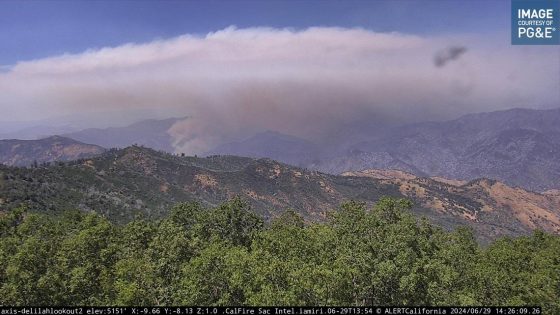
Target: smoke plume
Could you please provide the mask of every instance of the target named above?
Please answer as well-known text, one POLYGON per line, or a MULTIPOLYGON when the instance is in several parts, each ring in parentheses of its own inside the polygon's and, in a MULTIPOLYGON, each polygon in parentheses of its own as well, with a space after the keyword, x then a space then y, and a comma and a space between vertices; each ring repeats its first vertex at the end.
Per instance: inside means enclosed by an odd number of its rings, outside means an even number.
POLYGON ((7 120, 27 120, 59 115, 115 110, 130 110, 155 109, 159 112, 191 117, 170 128, 178 152, 195 153, 203 152, 218 144, 265 130, 272 130, 311 139, 318 139, 340 126, 359 120, 392 117, 400 122, 447 118, 469 112, 503 109, 513 107, 550 106, 559 103, 559 57, 554 49, 515 47, 508 45, 478 43, 475 39, 457 36, 452 38, 420 36, 396 33, 379 33, 362 29, 328 28, 311 28, 303 30, 263 28, 238 29, 232 27, 203 36, 186 35, 171 39, 114 47, 21 62, 0 74, 0 110, 10 115, 7 120), (464 46, 451 46, 452 42, 464 42, 464 46), (461 63, 449 62, 461 56, 461 63))

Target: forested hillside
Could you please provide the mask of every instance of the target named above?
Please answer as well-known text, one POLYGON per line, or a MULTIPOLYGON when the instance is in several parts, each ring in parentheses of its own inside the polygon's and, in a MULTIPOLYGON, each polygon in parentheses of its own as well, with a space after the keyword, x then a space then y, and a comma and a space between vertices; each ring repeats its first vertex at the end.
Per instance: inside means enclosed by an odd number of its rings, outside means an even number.
POLYGON ((528 234, 536 228, 557 234, 560 230, 560 198, 555 195, 543 195, 512 188, 495 181, 475 181, 458 186, 426 178, 419 178, 404 181, 375 178, 356 173, 351 176, 336 176, 295 167, 267 159, 258 159, 229 156, 214 156, 203 158, 174 155, 134 146, 119 150, 111 150, 98 157, 51 165, 26 168, 0 166, 0 212, 26 205, 33 212, 55 214, 65 210, 77 209, 88 212, 93 211, 106 217, 112 222, 127 223, 136 218, 157 219, 167 216, 170 208, 178 202, 199 202, 206 206, 213 207, 239 195, 250 203, 254 212, 269 220, 285 209, 293 209, 309 221, 323 221, 327 211, 334 209, 343 202, 353 200, 372 205, 384 196, 411 198, 414 203, 413 213, 419 217, 425 217, 448 230, 463 225, 474 227, 478 239, 485 243, 503 235, 516 236, 528 234))
POLYGON ((342 205, 337 212, 329 212, 326 222, 305 224, 301 216, 288 210, 270 223, 266 223, 238 198, 213 208, 207 208, 195 203, 177 204, 166 218, 155 221, 134 220, 125 225, 115 225, 97 214, 69 211, 58 217, 28 213, 22 208, 0 215, 0 304, 9 305, 371 305, 541 305, 547 314, 558 314, 560 310, 560 237, 537 231, 530 236, 501 239, 484 248, 478 245, 471 230, 464 227, 448 233, 424 220, 418 222, 410 212, 411 204, 407 200, 383 198, 370 210, 361 203, 350 202, 342 205))

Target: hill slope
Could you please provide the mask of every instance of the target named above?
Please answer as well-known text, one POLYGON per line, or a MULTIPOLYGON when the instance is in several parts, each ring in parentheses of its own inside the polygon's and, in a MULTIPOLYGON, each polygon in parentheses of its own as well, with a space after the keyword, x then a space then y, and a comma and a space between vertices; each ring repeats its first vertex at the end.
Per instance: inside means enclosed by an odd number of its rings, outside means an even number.
POLYGON ((111 150, 102 156, 88 160, 81 164, 59 165, 29 169, 4 167, 0 169, 3 180, 0 191, 3 200, 0 207, 10 208, 23 201, 29 202, 32 207, 39 211, 75 208, 98 211, 117 221, 127 221, 138 214, 159 218, 174 203, 186 201, 199 201, 208 205, 216 205, 240 194, 249 200, 256 211, 266 216, 273 216, 277 209, 294 208, 308 219, 320 219, 324 212, 336 206, 343 200, 353 198, 373 202, 383 195, 399 195, 398 191, 387 185, 369 185, 372 180, 364 178, 347 178, 306 171, 270 160, 223 156, 203 158, 175 156, 140 147, 130 147, 122 150, 111 150))
POLYGON ((67 161, 91 157, 102 153, 106 150, 99 146, 82 143, 68 138, 56 136, 46 138, 37 140, 0 140, 0 163, 12 166, 28 166, 34 163, 40 163, 58 161, 67 161))
MULTIPOLYGON (((362 176, 336 176, 301 169, 266 159, 243 158, 231 156, 215 156, 204 158, 174 156, 139 147, 131 147, 121 150, 111 150, 101 156, 87 160, 80 164, 62 165, 25 169, 4 166, 0 168, 0 210, 6 210, 27 203, 32 210, 55 213, 60 210, 78 208, 85 211, 97 211, 118 222, 126 222, 139 215, 154 218, 163 216, 172 204, 185 201, 198 201, 208 205, 216 205, 235 196, 242 196, 250 202, 255 211, 267 218, 276 216, 279 210, 291 208, 299 212, 308 220, 323 220, 326 212, 335 208, 342 202, 351 199, 372 204, 383 196, 410 197, 416 204, 415 213, 428 217, 444 227, 451 228, 460 224, 467 224, 474 227, 482 239, 490 239, 500 235, 517 235, 527 233, 535 227, 558 233, 559 204, 552 193, 542 199, 542 211, 536 219, 517 213, 506 202, 510 197, 497 193, 483 198, 481 194, 476 194, 476 188, 467 189, 428 179, 420 184, 414 183, 425 194, 412 193, 399 182, 362 176), (445 200, 445 207, 438 206, 437 200, 445 200), (489 203, 495 211, 487 211, 489 203)), ((535 195, 519 189, 511 189, 507 192, 520 196, 535 195)))
POLYGON ((389 170, 366 170, 357 172, 345 172, 344 176, 355 176, 379 179, 384 183, 397 185, 401 193, 414 200, 423 208, 427 208, 439 213, 453 214, 475 223, 483 222, 487 227, 486 235, 501 235, 500 230, 506 226, 522 234, 530 230, 537 228, 560 234, 560 195, 551 192, 542 194, 511 187, 495 180, 479 179, 469 182, 453 181, 438 177, 430 178, 422 178, 406 172, 389 170))

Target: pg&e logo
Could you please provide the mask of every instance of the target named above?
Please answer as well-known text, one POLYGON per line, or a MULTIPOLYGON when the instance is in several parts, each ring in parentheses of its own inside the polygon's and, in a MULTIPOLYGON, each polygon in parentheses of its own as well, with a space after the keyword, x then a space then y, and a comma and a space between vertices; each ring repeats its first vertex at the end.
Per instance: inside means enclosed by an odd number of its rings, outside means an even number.
POLYGON ((511 40, 513 45, 560 45, 560 31, 559 27, 560 17, 560 0, 512 0, 511 23, 511 40))

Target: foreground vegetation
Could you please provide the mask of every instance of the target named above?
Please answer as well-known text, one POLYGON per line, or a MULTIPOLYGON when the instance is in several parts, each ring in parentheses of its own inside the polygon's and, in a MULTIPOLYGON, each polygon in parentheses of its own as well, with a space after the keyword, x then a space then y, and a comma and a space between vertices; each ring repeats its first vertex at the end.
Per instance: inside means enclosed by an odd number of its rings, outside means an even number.
POLYGON ((524 237, 500 239, 484 249, 478 245, 471 230, 463 228, 448 233, 424 220, 418 221, 409 211, 411 204, 406 200, 386 198, 378 202, 374 209, 368 210, 363 204, 352 202, 344 204, 323 223, 304 224, 302 218, 292 211, 287 211, 270 223, 264 224, 241 199, 235 199, 214 209, 206 209, 195 203, 176 205, 167 218, 157 221, 136 220, 122 226, 113 224, 96 213, 66 212, 58 217, 27 213, 22 208, 0 216, 0 305, 274 305, 403 305, 542 305, 549 314, 560 314, 560 237, 539 232, 524 237))

